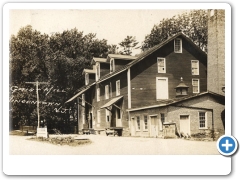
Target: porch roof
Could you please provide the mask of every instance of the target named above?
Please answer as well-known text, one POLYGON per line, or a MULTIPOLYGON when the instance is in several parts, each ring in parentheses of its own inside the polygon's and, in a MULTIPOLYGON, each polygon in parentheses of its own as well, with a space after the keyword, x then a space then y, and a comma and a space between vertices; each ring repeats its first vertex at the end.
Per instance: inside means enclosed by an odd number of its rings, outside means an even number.
POLYGON ((101 107, 101 109, 106 108, 112 105, 124 97, 122 96, 120 96, 112 99, 101 107))

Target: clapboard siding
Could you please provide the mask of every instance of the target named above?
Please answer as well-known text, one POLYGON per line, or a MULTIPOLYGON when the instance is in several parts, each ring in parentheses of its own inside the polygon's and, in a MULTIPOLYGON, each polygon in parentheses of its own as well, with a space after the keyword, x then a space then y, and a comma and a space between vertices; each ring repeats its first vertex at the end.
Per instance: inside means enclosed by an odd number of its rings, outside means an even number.
POLYGON ((132 108, 149 105, 157 103, 156 96, 156 77, 164 77, 168 78, 168 85, 169 99, 175 98, 176 94, 175 88, 180 82, 180 78, 183 77, 184 82, 189 88, 188 94, 191 95, 193 90, 192 85, 192 79, 195 78, 200 79, 200 92, 203 92, 207 90, 207 78, 206 69, 207 71, 206 62, 206 56, 202 53, 200 53, 190 46, 188 42, 183 39, 182 43, 183 45, 182 53, 174 53, 174 41, 172 41, 144 59, 140 62, 135 65, 131 68, 131 88, 132 104, 132 108), (158 73, 157 64, 157 57, 162 57, 166 59, 166 73, 158 73), (192 75, 191 64, 191 60, 199 60, 199 75, 192 75))
POLYGON ((105 109, 101 109, 101 107, 112 99, 117 97, 116 94, 116 81, 119 80, 120 80, 120 96, 123 96, 122 105, 123 114, 122 117, 122 126, 124 127, 128 127, 127 116, 127 115, 126 111, 128 102, 127 89, 127 71, 125 71, 107 80, 97 84, 95 86, 93 101, 94 110, 93 111, 93 118, 95 121, 95 123, 94 128, 98 129, 102 129, 109 126, 109 125, 106 121, 106 113, 105 109), (105 85, 109 85, 110 87, 110 82, 112 85, 112 98, 110 95, 110 90, 109 93, 109 99, 105 99, 105 85), (97 110, 100 110, 101 112, 101 120, 99 125, 97 125, 97 110), (96 98, 97 96, 97 90, 95 90, 99 87, 100 89, 100 100, 98 103, 96 98))

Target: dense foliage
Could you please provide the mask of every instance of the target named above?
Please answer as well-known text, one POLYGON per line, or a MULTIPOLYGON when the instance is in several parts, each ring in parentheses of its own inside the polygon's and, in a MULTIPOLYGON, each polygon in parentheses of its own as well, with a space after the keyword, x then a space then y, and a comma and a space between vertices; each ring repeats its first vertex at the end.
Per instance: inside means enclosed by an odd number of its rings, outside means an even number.
POLYGON ((31 26, 27 26, 20 29, 17 36, 12 36, 10 40, 10 114, 10 125, 16 127, 20 125, 37 125, 37 119, 36 102, 31 102, 36 100, 36 88, 35 84, 26 84, 26 82, 46 82, 49 84, 39 84, 39 100, 42 102, 52 102, 59 103, 56 105, 52 105, 40 103, 40 114, 42 123, 46 123, 48 127, 57 127, 60 129, 66 128, 66 123, 76 122, 76 105, 72 104, 65 104, 66 100, 70 98, 84 83, 84 78, 82 74, 83 68, 90 68, 90 63, 93 57, 106 57, 108 53, 115 53, 116 45, 109 45, 105 39, 100 40, 96 38, 96 34, 91 33, 86 35, 76 29, 68 30, 61 33, 56 33, 50 36, 43 34, 39 31, 33 30, 31 26))
POLYGON ((159 24, 155 25, 152 29, 150 34, 146 36, 144 41, 142 45, 142 49, 143 51, 156 45, 164 41, 175 34, 179 32, 182 32, 190 38, 197 45, 203 50, 207 52, 207 10, 193 10, 189 12, 188 12, 169 18, 161 20, 159 24))

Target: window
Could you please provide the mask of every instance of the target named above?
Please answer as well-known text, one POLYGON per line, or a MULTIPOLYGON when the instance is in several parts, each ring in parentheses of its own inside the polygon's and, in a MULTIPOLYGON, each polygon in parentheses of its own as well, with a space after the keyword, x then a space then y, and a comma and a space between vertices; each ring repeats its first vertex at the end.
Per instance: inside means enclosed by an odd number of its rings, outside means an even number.
POLYGON ((157 58, 158 72, 159 73, 166 73, 166 69, 165 58, 157 58))
POLYGON ((100 63, 98 61, 96 64, 96 80, 97 82, 100 78, 100 63))
POLYGON ((148 121, 147 116, 144 116, 144 130, 148 130, 148 121))
POLYGON ((89 74, 87 73, 85 73, 85 85, 88 85, 89 83, 89 74))
POLYGON ((206 112, 199 112, 199 129, 206 129, 207 128, 206 117, 206 112))
POLYGON ((138 119, 136 121, 137 125, 137 130, 140 130, 140 117, 139 116, 135 117, 138 119))
POLYGON ((109 85, 105 85, 105 99, 109 99, 109 85))
POLYGON ((109 110, 105 109, 106 115, 106 122, 110 122, 110 115, 108 114, 110 114, 109 110))
POLYGON ((120 80, 119 80, 117 81, 116 82, 116 96, 120 95, 120 80))
POLYGON ((200 89, 199 91, 199 79, 192 79, 193 93, 199 93, 200 89))
POLYGON ((115 62, 113 58, 111 59, 110 60, 110 72, 114 72, 115 70, 115 62))
POLYGON ((97 122, 100 123, 101 121, 101 114, 100 110, 97 110, 97 122))
POLYGON ((178 38, 177 37, 174 41, 174 52, 177 53, 182 53, 182 39, 178 38))
POLYGON ((100 88, 97 88, 97 101, 100 101, 100 88))
POLYGON ((192 75, 199 75, 199 61, 197 60, 193 60, 191 61, 192 75))
POLYGON ((82 94, 82 106, 85 107, 85 94, 82 94))

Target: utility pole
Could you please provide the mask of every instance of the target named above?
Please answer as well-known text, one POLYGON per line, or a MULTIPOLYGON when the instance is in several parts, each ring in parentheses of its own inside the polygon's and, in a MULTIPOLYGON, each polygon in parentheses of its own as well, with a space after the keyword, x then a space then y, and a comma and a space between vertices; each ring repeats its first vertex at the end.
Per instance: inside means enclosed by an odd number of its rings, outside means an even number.
POLYGON ((27 84, 32 84, 36 85, 36 89, 37 101, 37 108, 38 122, 38 129, 40 126, 40 120, 39 105, 39 99, 38 86, 41 84, 49 84, 46 82, 41 82, 35 81, 37 82, 24 82, 27 84))

